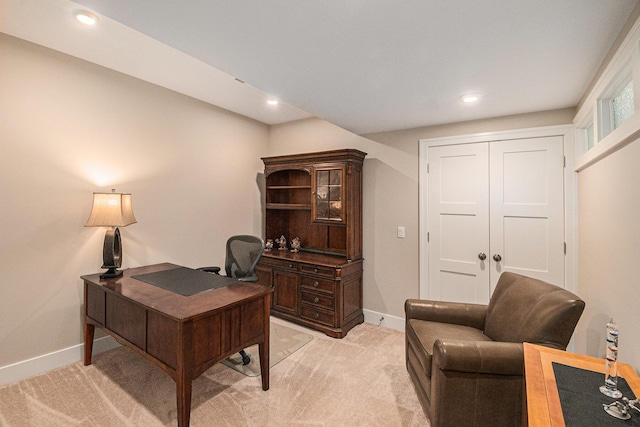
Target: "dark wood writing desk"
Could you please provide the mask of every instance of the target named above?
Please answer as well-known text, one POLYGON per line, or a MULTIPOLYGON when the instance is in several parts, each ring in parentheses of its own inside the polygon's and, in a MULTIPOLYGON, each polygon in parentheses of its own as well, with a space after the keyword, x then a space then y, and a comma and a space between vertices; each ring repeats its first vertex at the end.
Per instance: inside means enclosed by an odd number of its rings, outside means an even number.
POLYGON ((262 390, 269 390, 269 320, 271 288, 255 283, 237 281, 227 286, 209 290, 190 296, 184 296, 135 279, 131 276, 179 268, 181 266, 165 263, 125 270, 122 277, 101 280, 98 274, 82 276, 84 283, 85 321, 85 344, 84 365, 91 364, 93 339, 96 326, 161 368, 176 382, 178 426, 185 427, 189 425, 191 402, 192 381, 217 362, 251 345, 259 344, 262 390))
MULTIPOLYGON (((552 363, 557 362, 569 366, 602 373, 604 379, 605 359, 566 352, 542 346, 524 343, 526 389, 526 399, 528 418, 528 426, 533 427, 545 427, 549 426, 560 427, 565 426, 560 399, 553 370, 552 363)), ((640 379, 632 367, 627 364, 618 363, 618 375, 626 380, 636 396, 640 395, 640 379)), ((622 426, 625 421, 621 421, 622 426)))

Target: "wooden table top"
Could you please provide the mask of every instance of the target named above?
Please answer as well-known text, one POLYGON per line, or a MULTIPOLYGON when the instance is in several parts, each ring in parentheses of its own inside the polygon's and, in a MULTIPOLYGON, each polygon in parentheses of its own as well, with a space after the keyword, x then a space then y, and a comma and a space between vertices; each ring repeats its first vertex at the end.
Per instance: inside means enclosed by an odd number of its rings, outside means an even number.
POLYGON ((181 267, 170 263, 162 263, 141 267, 126 269, 121 277, 107 279, 100 279, 100 274, 85 275, 80 278, 84 280, 104 287, 122 296, 159 312, 180 320, 193 318, 199 315, 228 307, 250 298, 262 296, 273 291, 270 287, 252 282, 244 282, 238 281, 228 286, 216 289, 212 289, 189 296, 184 296, 131 277, 138 275, 173 269, 181 267))
MULTIPOLYGON (((568 352, 537 345, 525 343, 524 347, 528 421, 530 427, 561 427, 565 425, 552 363, 555 362, 574 367, 602 373, 604 377, 605 365, 605 358, 597 358, 568 352)), ((626 380, 636 396, 640 396, 640 378, 632 367, 627 364, 618 363, 618 375, 626 380)))

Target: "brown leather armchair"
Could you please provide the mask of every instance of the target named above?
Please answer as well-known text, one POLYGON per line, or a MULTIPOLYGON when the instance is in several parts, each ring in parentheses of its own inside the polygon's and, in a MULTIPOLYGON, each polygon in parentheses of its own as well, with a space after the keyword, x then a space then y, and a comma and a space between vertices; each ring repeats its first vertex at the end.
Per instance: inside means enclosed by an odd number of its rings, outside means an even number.
POLYGON ((406 324, 406 365, 420 401, 433 427, 452 426, 521 426, 523 417, 524 371, 523 341, 565 350, 586 304, 575 295, 563 289, 545 282, 505 271, 501 276, 488 305, 457 303, 410 299, 405 302, 406 324))

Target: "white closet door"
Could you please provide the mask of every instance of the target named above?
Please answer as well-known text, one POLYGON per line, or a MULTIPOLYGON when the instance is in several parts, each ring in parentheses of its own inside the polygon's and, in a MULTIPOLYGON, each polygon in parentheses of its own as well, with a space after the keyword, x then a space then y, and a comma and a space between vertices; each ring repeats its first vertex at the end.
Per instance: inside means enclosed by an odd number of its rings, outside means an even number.
POLYGON ((491 289, 493 292, 501 271, 509 271, 537 278, 564 287, 564 209, 563 174, 564 164, 563 141, 561 136, 492 142, 490 146, 490 216, 490 244, 492 269, 491 276, 491 289))
POLYGON ((488 144, 483 143, 429 147, 429 167, 427 224, 429 232, 429 299, 468 302, 487 302, 490 294, 489 277, 489 196, 488 144), (481 253, 486 253, 486 260, 481 261, 481 253))

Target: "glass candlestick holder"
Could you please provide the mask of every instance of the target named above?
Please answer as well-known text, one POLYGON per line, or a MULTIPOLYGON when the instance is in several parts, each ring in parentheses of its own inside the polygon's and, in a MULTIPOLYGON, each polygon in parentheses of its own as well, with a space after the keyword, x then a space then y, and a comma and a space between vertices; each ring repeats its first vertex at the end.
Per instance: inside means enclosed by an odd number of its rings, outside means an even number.
POLYGON ((614 321, 612 317, 607 325, 606 342, 605 380, 604 385, 600 387, 600 391, 607 396, 615 399, 622 397, 621 393, 617 388, 617 383, 618 379, 617 372, 618 344, 619 333, 617 324, 614 321))

